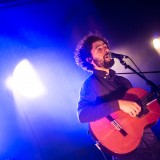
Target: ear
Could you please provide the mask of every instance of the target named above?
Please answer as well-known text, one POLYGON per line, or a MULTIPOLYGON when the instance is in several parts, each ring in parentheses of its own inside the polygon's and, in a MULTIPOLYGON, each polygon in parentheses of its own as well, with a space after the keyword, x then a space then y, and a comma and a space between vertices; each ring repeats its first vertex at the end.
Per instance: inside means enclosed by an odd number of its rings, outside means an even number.
POLYGON ((92 62, 92 58, 91 57, 87 57, 89 58, 86 58, 86 61, 90 63, 92 62))

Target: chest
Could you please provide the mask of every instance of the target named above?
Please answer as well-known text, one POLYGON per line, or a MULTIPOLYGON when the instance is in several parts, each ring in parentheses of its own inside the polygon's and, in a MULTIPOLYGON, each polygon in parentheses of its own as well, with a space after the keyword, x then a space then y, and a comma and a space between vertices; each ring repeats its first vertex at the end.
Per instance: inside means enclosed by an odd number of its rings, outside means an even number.
POLYGON ((103 79, 97 79, 97 82, 98 84, 96 88, 97 96, 99 97, 106 96, 104 97, 109 97, 109 99, 113 99, 111 98, 115 99, 122 98, 126 91, 127 90, 126 87, 125 83, 122 81, 124 80, 122 80, 117 77, 113 78, 103 79))

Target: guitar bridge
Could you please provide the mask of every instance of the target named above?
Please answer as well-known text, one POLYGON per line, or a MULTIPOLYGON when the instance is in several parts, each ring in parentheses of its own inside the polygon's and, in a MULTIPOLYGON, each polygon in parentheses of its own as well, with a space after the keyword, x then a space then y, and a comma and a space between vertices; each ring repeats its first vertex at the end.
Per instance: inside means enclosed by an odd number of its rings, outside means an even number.
POLYGON ((127 136, 127 133, 121 126, 113 117, 112 119, 112 115, 111 117, 110 115, 106 117, 117 130, 121 133, 124 137, 127 136))

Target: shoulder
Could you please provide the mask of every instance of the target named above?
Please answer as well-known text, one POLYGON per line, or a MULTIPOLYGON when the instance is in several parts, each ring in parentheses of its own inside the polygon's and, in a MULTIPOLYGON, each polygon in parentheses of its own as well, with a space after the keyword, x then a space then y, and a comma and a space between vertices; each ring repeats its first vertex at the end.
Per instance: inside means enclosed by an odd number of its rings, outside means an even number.
POLYGON ((93 74, 92 74, 86 78, 83 82, 83 85, 88 85, 86 86, 90 85, 88 86, 92 85, 97 82, 97 79, 95 75, 93 74))
POLYGON ((83 81, 81 89, 84 89, 87 90, 85 89, 90 90, 94 90, 99 83, 97 77, 96 78, 95 74, 92 74, 89 76, 83 81))

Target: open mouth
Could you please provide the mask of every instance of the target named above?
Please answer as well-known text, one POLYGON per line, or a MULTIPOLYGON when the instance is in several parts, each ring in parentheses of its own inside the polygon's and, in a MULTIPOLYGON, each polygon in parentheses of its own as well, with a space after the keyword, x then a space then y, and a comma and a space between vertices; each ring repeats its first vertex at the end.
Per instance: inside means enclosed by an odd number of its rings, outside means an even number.
POLYGON ((111 59, 112 58, 110 52, 106 53, 103 57, 105 59, 109 59, 107 58, 111 59))

